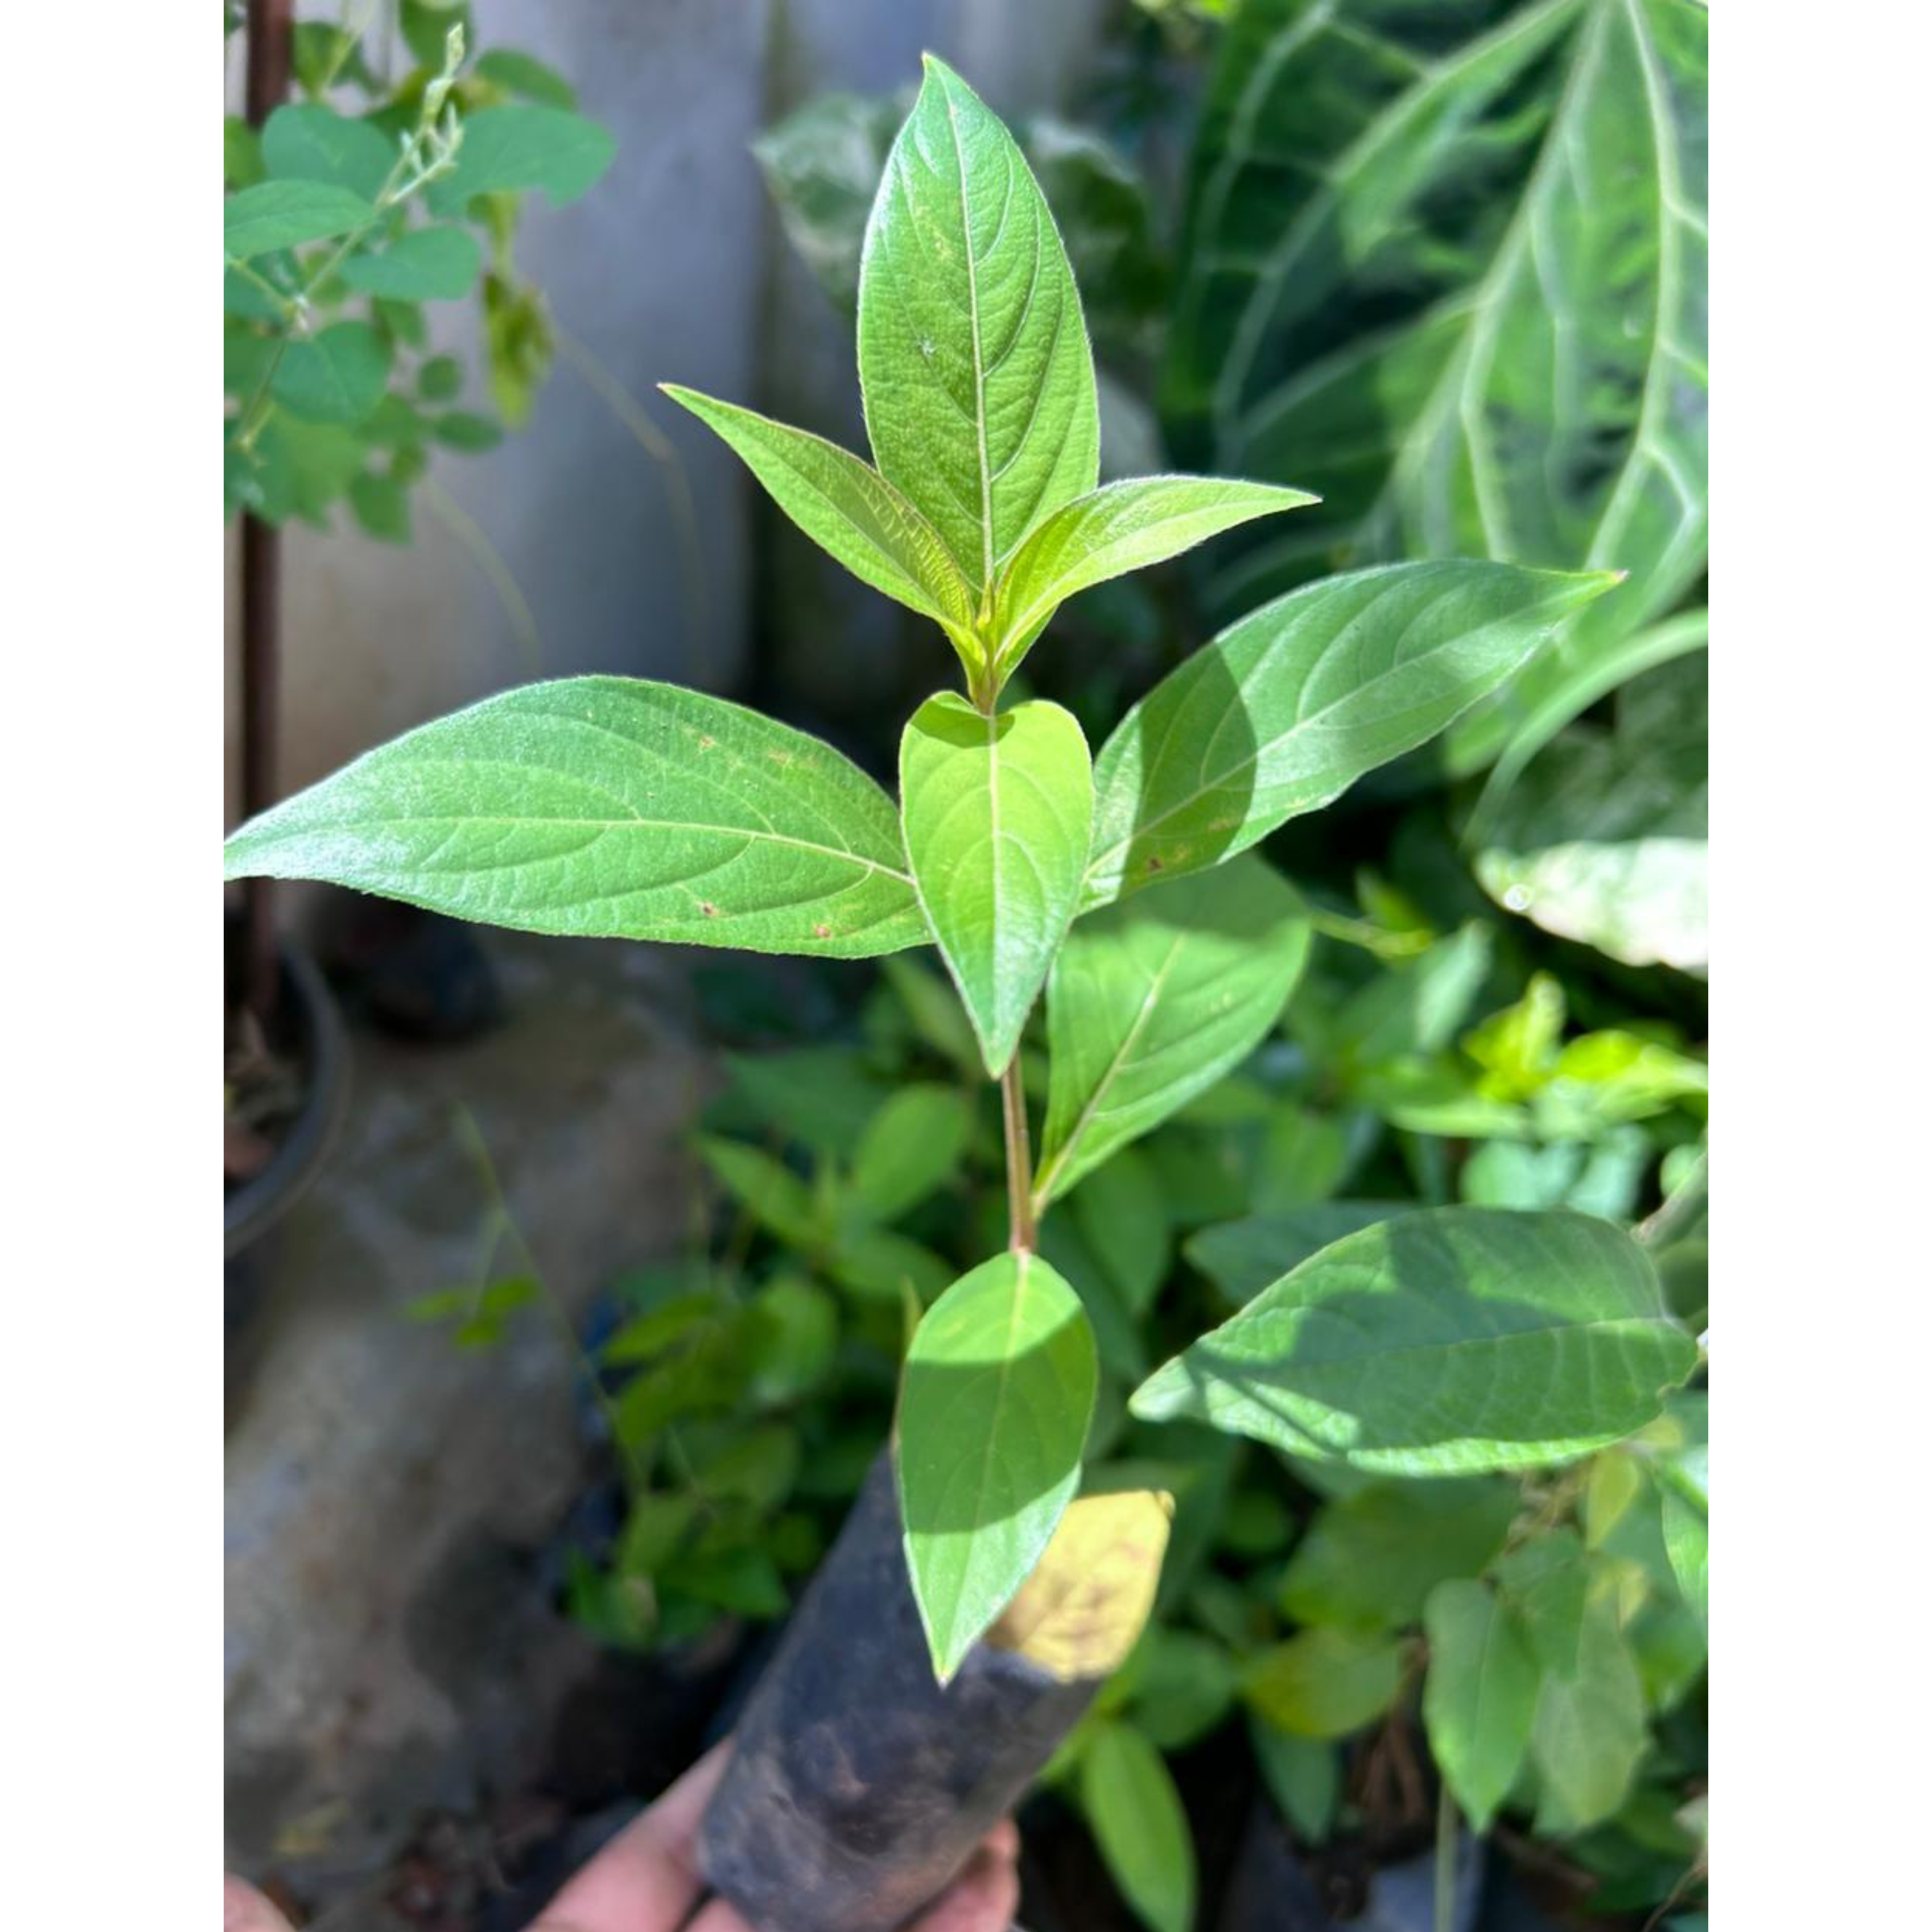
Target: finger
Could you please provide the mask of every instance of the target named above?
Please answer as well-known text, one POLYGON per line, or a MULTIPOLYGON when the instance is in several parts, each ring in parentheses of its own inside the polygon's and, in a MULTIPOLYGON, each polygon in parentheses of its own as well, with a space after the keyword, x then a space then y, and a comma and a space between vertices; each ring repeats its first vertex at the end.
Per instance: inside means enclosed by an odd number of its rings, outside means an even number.
POLYGON ((231 1874, 224 1877, 224 1932, 290 1932, 286 1920, 274 1906, 253 1887, 231 1874))
POLYGON ((997 1857, 1010 1862, 1017 1859, 1020 1847, 1020 1839, 1017 1826, 1011 1818, 1000 1820, 989 1832, 982 1842, 984 1846, 997 1857))
POLYGON ((676 1932, 701 1888, 693 1848, 697 1828, 725 1766, 729 1741, 714 1748, 566 1884, 529 1932, 676 1932))
POLYGON ((1019 1881, 1013 1858, 982 1844, 958 1879, 937 1903, 916 1922, 910 1932, 1008 1932, 1019 1904, 1019 1881))

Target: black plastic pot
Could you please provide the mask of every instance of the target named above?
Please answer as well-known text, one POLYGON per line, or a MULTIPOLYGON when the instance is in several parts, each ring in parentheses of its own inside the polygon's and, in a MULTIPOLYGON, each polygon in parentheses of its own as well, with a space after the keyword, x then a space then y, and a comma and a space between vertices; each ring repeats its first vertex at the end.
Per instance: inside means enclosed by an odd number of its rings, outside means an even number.
POLYGON ((946 1888, 992 1825, 1010 1810, 1092 1700, 1100 1681, 1060 1682, 1023 1656, 980 1644, 944 1689, 936 1682, 910 1586, 890 1460, 880 1456, 827 1559, 807 1591, 737 1725, 730 1767, 701 1826, 698 1853, 707 1882, 763 1932, 894 1932, 946 1888))
POLYGON ((224 1256, 231 1262, 268 1230, 303 1194, 319 1171, 339 1127, 347 1097, 348 1066, 346 1039, 332 996, 317 967, 299 946, 286 939, 281 944, 281 1015, 286 1035, 286 1048, 302 1069, 306 1083, 301 1107, 265 1168, 226 1195, 224 1256))
MULTIPOLYGON (((1218 1932, 1436 1932, 1433 1911, 1434 1857, 1432 1850, 1402 1862, 1364 1870, 1354 1895, 1338 1904, 1316 1866, 1303 1857, 1270 1804, 1258 1802, 1248 1825, 1218 1932)), ((1482 1898, 1485 1845, 1463 1834, 1459 1843, 1454 1932, 1474 1932, 1482 1898)))

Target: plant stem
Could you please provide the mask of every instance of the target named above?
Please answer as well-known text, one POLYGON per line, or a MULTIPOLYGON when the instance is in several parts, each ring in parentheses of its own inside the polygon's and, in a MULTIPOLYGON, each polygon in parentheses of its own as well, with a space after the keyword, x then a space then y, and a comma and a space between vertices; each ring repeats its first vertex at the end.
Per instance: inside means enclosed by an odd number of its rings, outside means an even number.
MULTIPOLYGON (((239 565, 241 620, 242 808, 244 819, 275 803, 278 695, 278 536, 273 528, 245 512, 242 524, 239 565)), ((250 0, 246 23, 245 94, 248 119, 258 130, 287 94, 292 58, 293 0, 250 0)), ((280 977, 272 884, 267 878, 255 878, 242 886, 245 931, 244 1004, 266 1030, 271 1028, 278 1000, 280 977)))
POLYGON ((1454 1932, 1457 1844, 1459 1818, 1454 1799, 1446 1779, 1442 1781, 1439 1790, 1436 1844, 1433 1922, 1434 1932, 1454 1932))
POLYGON ((1016 1050, 1000 1079, 1010 1212, 1010 1246, 1014 1252, 1031 1252, 1036 1244, 1036 1225, 1032 1198, 1031 1156, 1024 1096, 1021 1081, 1019 1054, 1016 1050))
POLYGON ((522 652, 524 675, 531 680, 542 676, 544 647, 534 616, 506 560, 482 528, 431 476, 424 476, 422 485, 422 500, 455 538, 486 578, 508 620, 522 652))
POLYGON ((586 346, 553 320, 551 336, 559 356, 574 368, 638 443, 649 458, 662 470, 679 550, 688 631, 686 663, 692 682, 704 685, 709 666, 712 625, 698 522, 687 476, 674 446, 619 379, 586 346))
POLYGON ((650 1488, 650 1473, 625 1438, 619 1414, 604 1384, 599 1366, 584 1346, 574 1317, 548 1282, 512 1210, 494 1160, 476 1117, 466 1105, 458 1103, 453 1116, 453 1132, 471 1160, 488 1198, 488 1214, 495 1233, 482 1272, 488 1274, 497 1239, 507 1237, 537 1288, 538 1299, 577 1374, 581 1378, 606 1427, 615 1459, 632 1495, 643 1494, 650 1488))

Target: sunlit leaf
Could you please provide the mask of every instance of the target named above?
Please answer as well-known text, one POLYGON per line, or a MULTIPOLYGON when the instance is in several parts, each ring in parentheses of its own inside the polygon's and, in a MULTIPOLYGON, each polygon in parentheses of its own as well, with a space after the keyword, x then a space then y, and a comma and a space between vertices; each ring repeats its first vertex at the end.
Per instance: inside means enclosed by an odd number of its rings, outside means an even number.
POLYGON ((897 1470, 914 1588, 938 1675, 950 1678, 976 1640, 1006 1607, 1044 1550, 1078 1484, 1080 1461, 1098 1382, 1093 1338, 1078 1297, 1050 1267, 1032 1255, 1008 1252, 986 1262, 956 1282, 925 1314, 906 1360, 897 1433, 897 1470))
POLYGON ((1191 1416, 1302 1456, 1393 1474, 1432 1474, 1524 1466, 1574 1456, 1633 1432, 1660 1412, 1662 1392, 1685 1378, 1696 1359, 1692 1341, 1665 1310, 1654 1270, 1642 1249, 1611 1224, 1579 1215, 1451 1208, 1420 1210, 1369 1227, 1317 1253, 1157 1372, 1133 1397, 1133 1412, 1152 1420, 1191 1416))
POLYGON ((893 951, 926 938, 891 802, 869 779, 824 744, 738 706, 694 692, 637 680, 595 676, 516 688, 406 734, 242 827, 226 848, 226 875, 316 878, 481 922, 556 934, 626 937, 848 958, 893 951))
POLYGON ((1093 810, 1090 756, 1078 722, 1057 704, 1029 701, 988 718, 955 694, 941 694, 923 704, 905 728, 901 748, 901 778, 905 847, 928 922, 975 1027, 988 1072, 997 1078, 1012 1058, 1022 1029, 1075 912, 1087 859, 1093 810))

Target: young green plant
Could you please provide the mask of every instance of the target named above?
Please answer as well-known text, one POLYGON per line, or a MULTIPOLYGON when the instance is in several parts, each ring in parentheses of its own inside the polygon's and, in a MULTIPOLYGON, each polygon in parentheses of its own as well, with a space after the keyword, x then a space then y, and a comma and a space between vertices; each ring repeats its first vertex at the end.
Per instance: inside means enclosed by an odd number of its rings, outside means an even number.
MULTIPOLYGON (((1443 729, 1528 663, 1554 628, 1616 580, 1480 561, 1399 563, 1306 584, 1234 623, 1144 695, 1093 758, 1078 719, 1051 702, 1006 700, 1012 677, 1066 598, 1247 521, 1313 502, 1294 488, 1174 475, 1098 484, 1099 409, 1081 302, 1051 212, 1012 137, 957 75, 928 59, 922 89, 892 150, 867 230, 859 294, 858 365, 874 462, 727 402, 670 391, 735 448, 790 518, 866 582, 934 621, 958 656, 964 688, 930 697, 904 729, 898 802, 829 746, 725 700, 646 680, 593 676, 518 688, 405 735, 239 830, 227 844, 228 874, 315 878, 512 928, 854 959, 935 946, 962 997, 986 1074, 1003 1086, 1010 1244, 938 1294, 920 1322, 904 1365, 894 1448, 910 1575, 938 1676, 947 1678, 1016 1595, 1078 1489, 1099 1378, 1094 1333, 1081 1298, 1040 1252, 1040 1220, 1076 1180, 1235 1067, 1274 1026, 1302 969, 1310 921, 1294 890, 1250 848, 1443 729), (1049 1072, 1037 1168, 1017 1048, 1044 992, 1049 1072)), ((1645 1424, 1696 1359, 1642 1251, 1614 1227, 1578 1216, 1447 1208, 1362 1230, 1315 1254, 1145 1382, 1131 1404, 1142 1418, 1189 1417, 1316 1459, 1388 1474, 1494 1470, 1576 1456, 1645 1424)))

